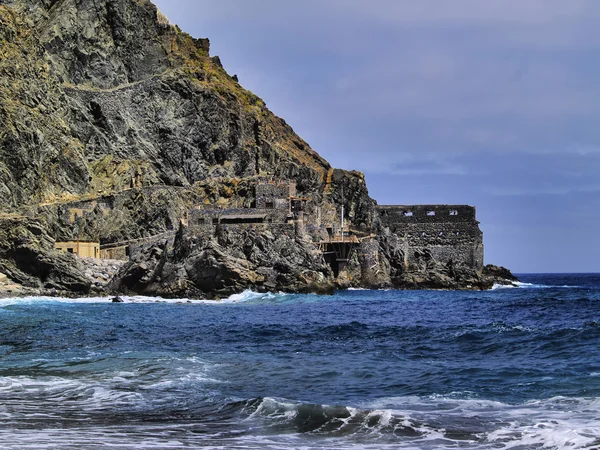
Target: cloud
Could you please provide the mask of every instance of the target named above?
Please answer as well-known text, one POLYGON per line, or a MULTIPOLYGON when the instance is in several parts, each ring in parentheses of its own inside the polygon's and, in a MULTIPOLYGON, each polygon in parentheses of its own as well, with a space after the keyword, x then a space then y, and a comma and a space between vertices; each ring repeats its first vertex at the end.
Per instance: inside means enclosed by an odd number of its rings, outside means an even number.
POLYGON ((390 175, 417 176, 422 175, 444 175, 459 176, 468 175, 467 167, 459 162, 450 155, 441 156, 436 153, 421 153, 417 155, 406 152, 393 152, 379 158, 365 158, 361 164, 361 170, 373 173, 384 173, 390 175))
POLYGON ((343 4, 346 10, 361 14, 369 14, 384 21, 397 23, 414 22, 442 23, 451 22, 501 22, 535 24, 562 21, 566 19, 576 19, 582 16, 599 12, 595 0, 571 0, 567 2, 563 0, 496 0, 492 1, 472 0, 421 0, 417 2, 410 0, 373 0, 367 3, 361 0, 345 0, 331 3, 343 4))
POLYGON ((592 184, 594 185, 576 186, 546 186, 524 187, 519 187, 501 186, 484 188, 486 192, 492 195, 499 196, 538 196, 542 195, 549 196, 563 196, 568 194, 587 193, 600 193, 600 184, 592 184))

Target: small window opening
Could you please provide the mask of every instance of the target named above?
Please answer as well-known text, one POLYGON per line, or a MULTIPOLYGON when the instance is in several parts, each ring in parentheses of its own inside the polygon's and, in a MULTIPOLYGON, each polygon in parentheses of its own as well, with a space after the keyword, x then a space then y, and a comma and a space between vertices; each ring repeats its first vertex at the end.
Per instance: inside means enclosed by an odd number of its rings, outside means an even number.
POLYGON ((456 216, 458 215, 458 211, 456 210, 451 210, 450 212, 450 216, 456 216))
POLYGON ((198 218, 197 220, 197 224, 200 225, 204 225, 205 223, 205 219, 203 218, 198 218))
POLYGON ((405 217, 411 217, 413 216, 413 212, 411 211, 404 211, 403 214, 405 217))
POLYGON ((213 218, 212 222, 214 226, 215 225, 218 225, 219 223, 219 219, 217 218, 213 218))
POLYGON ((436 215, 435 211, 428 211, 427 214, 429 216, 434 216, 436 215))
POLYGON ((73 252, 74 254, 74 248, 67 248, 67 252, 72 254, 73 252))

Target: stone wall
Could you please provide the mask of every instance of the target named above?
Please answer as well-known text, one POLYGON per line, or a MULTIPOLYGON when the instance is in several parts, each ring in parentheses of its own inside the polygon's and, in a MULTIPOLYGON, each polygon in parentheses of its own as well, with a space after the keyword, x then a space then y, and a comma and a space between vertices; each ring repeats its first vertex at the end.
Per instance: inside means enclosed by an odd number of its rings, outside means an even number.
POLYGON ((118 246, 120 247, 115 247, 103 249, 100 250, 100 259, 113 260, 118 260, 125 261, 129 260, 129 246, 118 246))
POLYGON ((294 182, 286 181, 278 181, 280 182, 261 183, 256 186, 256 207, 260 209, 290 209, 290 197, 296 196, 296 185, 294 182))
POLYGON ((416 264, 421 264, 432 258, 443 263, 450 262, 463 264, 478 270, 482 270, 484 262, 483 235, 479 227, 479 223, 476 219, 476 210, 473 206, 461 205, 420 205, 416 206, 400 205, 393 206, 378 206, 377 211, 381 225, 388 228, 404 242, 405 265, 416 264))
POLYGON ((197 226, 191 225, 185 231, 190 235, 207 239, 215 236, 219 230, 237 232, 244 231, 269 232, 274 236, 278 236, 285 235, 290 237, 296 235, 295 225, 290 223, 257 223, 253 224, 230 224, 208 225, 197 226))
POLYGON ((213 208, 207 208, 203 209, 195 209, 190 211, 188 222, 190 227, 205 226, 214 226, 219 224, 228 225, 236 225, 235 220, 240 225, 256 223, 267 223, 272 224, 287 223, 291 215, 288 209, 241 208, 229 208, 225 209, 213 208))

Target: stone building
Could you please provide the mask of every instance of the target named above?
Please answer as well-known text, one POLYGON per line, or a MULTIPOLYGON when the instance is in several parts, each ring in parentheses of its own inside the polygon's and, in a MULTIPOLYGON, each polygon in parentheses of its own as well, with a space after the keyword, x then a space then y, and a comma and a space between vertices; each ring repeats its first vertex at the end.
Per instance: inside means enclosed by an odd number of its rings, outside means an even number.
POLYGON ((280 180, 276 181, 269 181, 258 183, 256 187, 256 209, 282 209, 291 210, 291 199, 296 198, 296 183, 293 181, 285 181, 280 180))
POLYGON ((260 181, 256 186, 255 199, 255 208, 219 208, 205 207, 192 209, 189 213, 187 219, 187 225, 198 233, 209 231, 217 226, 252 227, 268 228, 272 231, 291 232, 298 234, 304 234, 304 211, 307 199, 296 197, 296 183, 292 181, 260 181))
POLYGON ((451 262, 464 264, 479 271, 483 269, 484 257, 483 234, 476 219, 476 207, 464 205, 416 205, 410 206, 396 205, 394 206, 378 206, 377 210, 381 225, 388 228, 404 241, 404 253, 405 265, 416 264, 432 258, 443 263, 451 262))
POLYGON ((68 253, 72 253, 80 257, 93 258, 100 258, 100 243, 98 242, 73 241, 71 242, 55 242, 55 249, 68 253))

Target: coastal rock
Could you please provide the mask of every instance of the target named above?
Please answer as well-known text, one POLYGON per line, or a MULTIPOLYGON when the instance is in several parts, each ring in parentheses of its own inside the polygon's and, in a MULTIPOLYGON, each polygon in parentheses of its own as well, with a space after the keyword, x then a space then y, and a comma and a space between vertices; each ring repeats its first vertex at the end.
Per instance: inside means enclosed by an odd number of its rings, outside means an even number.
POLYGON ((335 289, 333 274, 320 253, 316 252, 313 245, 292 236, 283 235, 275 237, 269 232, 260 232, 252 230, 229 230, 221 229, 217 236, 206 239, 179 233, 172 250, 167 250, 165 245, 149 247, 137 255, 119 272, 110 286, 116 292, 130 292, 167 297, 221 298, 250 289, 260 291, 313 292, 330 293, 335 289))
POLYGON ((5 274, 14 282, 29 288, 66 291, 85 294, 89 292, 91 284, 83 273, 82 267, 73 255, 60 253, 54 249, 54 242, 40 223, 32 219, 16 216, 0 216, 0 271, 5 274))
POLYGON ((508 282, 519 282, 518 278, 512 274, 510 270, 504 267, 500 267, 495 265, 487 265, 484 269, 483 274, 484 276, 498 280, 504 280, 508 282))

